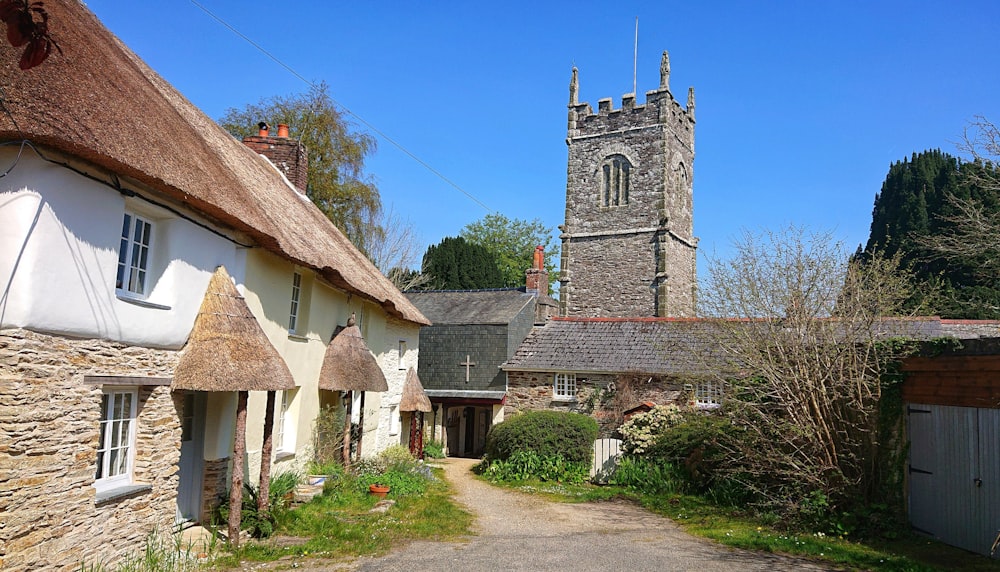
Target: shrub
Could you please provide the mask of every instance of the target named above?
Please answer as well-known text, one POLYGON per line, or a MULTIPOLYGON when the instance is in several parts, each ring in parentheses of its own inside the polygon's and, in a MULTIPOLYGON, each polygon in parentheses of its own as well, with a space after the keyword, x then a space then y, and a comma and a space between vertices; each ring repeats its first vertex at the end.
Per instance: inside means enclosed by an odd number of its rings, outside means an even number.
MULTIPOLYGON (((342 464, 343 436, 345 413, 341 407, 327 405, 322 408, 313 422, 314 457, 312 462, 319 466, 328 467, 333 464, 342 464)), ((313 474, 331 474, 326 472, 313 474)))
POLYGON ((623 441, 622 446, 626 454, 642 455, 659 437, 671 427, 683 421, 683 416, 680 409, 675 405, 670 404, 657 406, 647 412, 634 415, 618 429, 623 441))
MULTIPOLYGON (((267 538, 274 532, 276 522, 288 508, 285 495, 294 491, 301 478, 300 474, 290 471, 277 474, 271 477, 269 492, 269 511, 259 511, 258 507, 259 491, 258 487, 245 482, 243 487, 241 517, 241 529, 247 531, 254 538, 267 538)), ((220 522, 227 522, 229 514, 229 500, 227 496, 217 509, 220 522)))
POLYGON ((561 455, 549 456, 542 456, 533 451, 519 451, 506 460, 496 460, 482 465, 479 469, 486 478, 494 482, 522 481, 535 478, 544 481, 551 481, 577 483, 583 482, 589 475, 589 463, 570 462, 565 460, 561 455))
POLYGON ((719 415, 696 412, 690 412, 679 416, 680 421, 658 436, 654 442, 648 446, 646 453, 648 457, 664 463, 668 463, 680 469, 683 476, 692 486, 694 491, 704 492, 718 483, 723 469, 736 469, 733 463, 727 463, 727 452, 734 450, 731 444, 740 436, 727 417, 719 415))
POLYGON ((582 414, 553 411, 531 411, 516 415, 492 427, 486 439, 484 461, 488 464, 509 459, 517 452, 531 451, 544 458, 561 456, 566 462, 587 464, 591 463, 593 444, 598 432, 597 423, 590 417, 582 414))
POLYGON ((684 475, 675 465, 660 460, 644 458, 625 454, 619 461, 610 479, 611 484, 627 487, 641 492, 655 494, 673 494, 686 490, 684 475))
POLYGON ((437 459, 441 459, 445 457, 444 452, 444 444, 440 441, 427 441, 424 446, 424 452, 426 457, 437 459))
POLYGON ((358 489, 366 492, 371 484, 379 484, 391 487, 388 495, 396 497, 425 493, 429 483, 433 478, 430 468, 412 457, 406 447, 395 445, 387 448, 374 458, 364 459, 355 464, 354 469, 357 477, 355 482, 358 489))

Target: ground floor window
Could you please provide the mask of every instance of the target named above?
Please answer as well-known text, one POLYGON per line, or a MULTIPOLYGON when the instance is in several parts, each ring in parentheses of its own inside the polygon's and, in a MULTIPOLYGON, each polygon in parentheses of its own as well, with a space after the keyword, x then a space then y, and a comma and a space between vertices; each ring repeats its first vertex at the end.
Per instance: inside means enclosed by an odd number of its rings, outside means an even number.
POLYGON ((703 381, 696 384, 695 389, 695 407, 702 409, 711 409, 720 407, 723 399, 723 384, 718 381, 703 381))
POLYGON ((135 388, 104 389, 102 395, 100 425, 97 458, 97 466, 95 478, 95 487, 100 491, 131 484, 135 450, 135 430, 138 393, 135 388))
POLYGON ((572 373, 557 373, 554 377, 554 389, 553 393, 554 399, 559 399, 566 400, 575 399, 577 390, 577 383, 576 374, 572 373))

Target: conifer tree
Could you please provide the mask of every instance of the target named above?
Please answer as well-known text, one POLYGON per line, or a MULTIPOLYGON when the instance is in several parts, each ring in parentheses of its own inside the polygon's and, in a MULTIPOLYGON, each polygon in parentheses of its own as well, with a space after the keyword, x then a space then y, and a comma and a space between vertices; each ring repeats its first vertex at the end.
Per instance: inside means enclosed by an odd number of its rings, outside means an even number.
POLYGON ((426 285, 426 289, 445 290, 465 290, 504 287, 504 279, 495 255, 482 246, 470 243, 461 237, 446 237, 438 244, 429 246, 423 258, 422 273, 430 277, 426 285))

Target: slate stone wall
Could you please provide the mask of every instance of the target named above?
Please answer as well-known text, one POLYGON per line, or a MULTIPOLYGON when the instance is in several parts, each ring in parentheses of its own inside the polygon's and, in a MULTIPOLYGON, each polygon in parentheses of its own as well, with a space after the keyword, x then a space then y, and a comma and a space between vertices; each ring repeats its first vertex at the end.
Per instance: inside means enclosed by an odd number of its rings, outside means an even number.
POLYGON ((600 317, 694 316, 696 241, 693 234, 693 196, 694 124, 693 109, 684 110, 667 88, 646 93, 646 104, 635 106, 633 97, 625 97, 622 108, 614 110, 610 99, 602 100, 595 115, 588 104, 571 104, 567 144, 569 149, 565 222, 562 229, 561 314, 565 316, 600 317), (604 165, 611 156, 625 157, 630 165, 627 204, 603 206, 604 165))
POLYGON ((587 414, 593 416, 600 426, 600 436, 610 436, 621 423, 621 412, 647 401, 660 405, 673 403, 680 406, 692 404, 692 393, 689 385, 693 381, 676 378, 664 378, 628 373, 622 375, 614 374, 578 374, 577 379, 578 388, 575 400, 553 400, 554 373, 510 371, 508 375, 508 390, 504 413, 505 418, 520 411, 539 410, 560 410, 587 414), (629 385, 627 396, 615 401, 613 394, 623 388, 625 383, 629 385), (623 377, 628 378, 627 382, 622 381, 623 377))
POLYGON ((149 489, 118 500, 95 502, 95 478, 102 386, 84 382, 83 375, 171 376, 178 360, 176 351, 131 347, 103 340, 80 340, 44 335, 22 330, 4 330, 0 332, 0 515, 0 569, 12 571, 47 569, 79 570, 81 561, 110 563, 129 552, 141 549, 150 530, 170 531, 175 519, 182 400, 173 398, 167 386, 142 386, 139 391, 134 481, 149 485, 149 489))
POLYGON ((425 389, 442 390, 473 390, 504 391, 506 375, 498 367, 506 361, 513 349, 508 347, 508 327, 501 325, 442 325, 422 328, 420 335, 419 365, 418 372, 425 389), (468 355, 476 366, 469 368, 469 382, 465 382, 466 368, 459 364, 465 361, 468 355))

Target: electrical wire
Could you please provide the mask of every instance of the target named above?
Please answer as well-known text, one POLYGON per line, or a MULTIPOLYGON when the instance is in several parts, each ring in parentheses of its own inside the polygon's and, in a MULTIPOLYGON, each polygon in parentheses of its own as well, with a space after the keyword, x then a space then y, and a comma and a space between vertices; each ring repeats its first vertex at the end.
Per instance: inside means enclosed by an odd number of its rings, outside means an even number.
MULTIPOLYGON (((332 101, 345 112, 357 120, 385 140, 446 183, 460 192, 491 214, 495 211, 426 162, 421 159, 398 142, 332 97, 332 101)), ((301 75, 293 68, 268 51, 263 47, 202 5, 196 0, 190 0, 190 2, 228 29, 299 79, 311 87, 316 87, 314 83, 301 75)))

